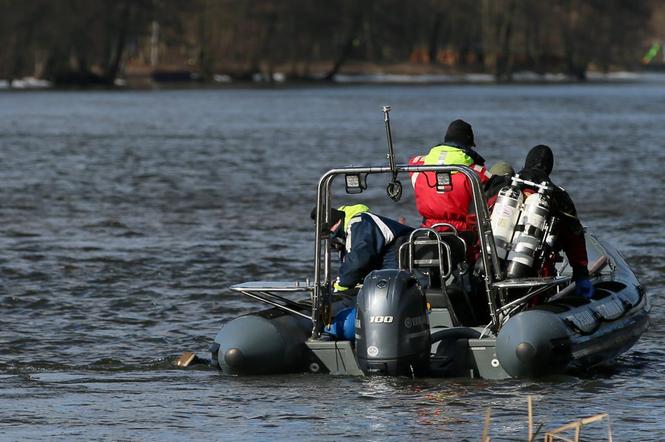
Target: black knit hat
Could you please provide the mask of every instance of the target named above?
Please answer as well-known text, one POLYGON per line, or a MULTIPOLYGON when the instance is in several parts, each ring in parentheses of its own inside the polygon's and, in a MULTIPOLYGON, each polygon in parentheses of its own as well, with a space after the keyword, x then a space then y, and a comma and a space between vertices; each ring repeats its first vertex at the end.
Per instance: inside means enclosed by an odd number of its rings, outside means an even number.
POLYGON ((463 147, 475 147, 474 136, 472 126, 468 123, 460 119, 457 119, 450 124, 445 134, 444 143, 451 142, 459 145, 463 147))
MULTIPOLYGON (((329 225, 326 229, 325 225, 323 230, 327 230, 336 224, 339 220, 344 220, 345 216, 345 212, 332 208, 331 213, 329 225)), ((318 207, 314 206, 310 214, 310 218, 314 221, 316 221, 316 216, 317 208, 318 207)))

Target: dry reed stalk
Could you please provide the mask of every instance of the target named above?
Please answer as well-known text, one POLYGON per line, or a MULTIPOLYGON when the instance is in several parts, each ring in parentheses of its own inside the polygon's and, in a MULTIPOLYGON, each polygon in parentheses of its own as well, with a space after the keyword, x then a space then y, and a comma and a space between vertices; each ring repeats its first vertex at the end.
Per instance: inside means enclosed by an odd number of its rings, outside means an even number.
MULTIPOLYGON (((587 425, 604 420, 604 418, 607 422, 608 434, 608 442, 613 442, 609 413, 602 413, 590 417, 579 419, 551 430, 545 433, 544 440, 546 442, 562 441, 567 442, 580 442, 581 432, 582 428, 587 425), (569 430, 575 430, 575 434, 574 439, 570 439, 559 434, 569 430)), ((542 426, 542 423, 539 427, 535 435, 533 429, 533 404, 532 395, 527 396, 528 414, 528 442, 534 441, 542 426)), ((492 442, 489 433, 489 429, 491 421, 491 407, 487 407, 485 414, 483 432, 481 438, 481 442, 492 442)))
POLYGON ((492 440, 489 436, 489 429, 491 418, 491 407, 488 407, 486 410, 484 423, 482 436, 481 438, 481 442, 489 442, 492 440))
POLYGON ((608 427, 608 441, 612 442, 612 436, 609 415, 606 413, 602 413, 597 415, 577 420, 564 425, 549 431, 545 435, 545 442, 551 442, 558 440, 569 442, 580 442, 581 431, 583 427, 589 424, 607 419, 608 427), (562 436, 559 433, 563 432, 569 430, 575 430, 575 439, 569 439, 562 436))

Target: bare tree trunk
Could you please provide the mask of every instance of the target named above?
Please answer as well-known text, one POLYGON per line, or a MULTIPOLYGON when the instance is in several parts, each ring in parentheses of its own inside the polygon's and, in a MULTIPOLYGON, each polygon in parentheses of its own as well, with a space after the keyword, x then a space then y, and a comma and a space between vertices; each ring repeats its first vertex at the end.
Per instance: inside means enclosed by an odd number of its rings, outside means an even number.
POLYGON ((435 16, 433 25, 432 30, 430 34, 428 50, 429 62, 433 65, 437 63, 438 48, 440 32, 442 26, 443 20, 443 14, 439 11, 435 16))
POLYGON ((266 72, 263 73, 264 78, 269 82, 273 82, 273 58, 271 50, 271 45, 275 30, 277 19, 277 14, 274 12, 269 14, 267 20, 268 22, 264 40, 263 40, 261 52, 261 59, 266 61, 266 72))
POLYGON ((513 25, 516 8, 516 0, 510 0, 507 10, 501 17, 501 25, 499 35, 501 51, 496 60, 496 69, 495 76, 498 81, 510 81, 512 78, 512 71, 514 55, 513 56, 512 47, 513 25))
POLYGON ((206 81, 212 78, 213 72, 212 60, 210 54, 210 39, 208 27, 208 22, 210 11, 209 0, 202 1, 202 10, 198 15, 198 37, 199 49, 198 54, 200 75, 202 80, 206 81))
POLYGON ((568 4, 568 9, 564 10, 562 24, 562 34, 565 63, 568 73, 581 81, 586 80, 586 62, 582 61, 576 49, 576 34, 577 21, 579 12, 576 4, 572 5, 568 4))
POLYGON ((130 16, 130 6, 128 2, 123 2, 120 18, 120 25, 114 48, 113 55, 104 73, 104 81, 108 84, 113 84, 118 74, 125 48, 130 16))
POLYGON ((497 56, 496 39, 497 32, 496 27, 496 16, 494 8, 497 6, 493 0, 482 0, 480 17, 481 23, 482 47, 482 61, 486 72, 496 72, 496 60, 497 56))
POLYGON ((355 40, 357 39, 360 31, 361 32, 364 15, 365 1, 357 1, 356 8, 347 37, 333 66, 328 73, 324 76, 324 80, 329 81, 333 81, 335 76, 352 53, 355 40))

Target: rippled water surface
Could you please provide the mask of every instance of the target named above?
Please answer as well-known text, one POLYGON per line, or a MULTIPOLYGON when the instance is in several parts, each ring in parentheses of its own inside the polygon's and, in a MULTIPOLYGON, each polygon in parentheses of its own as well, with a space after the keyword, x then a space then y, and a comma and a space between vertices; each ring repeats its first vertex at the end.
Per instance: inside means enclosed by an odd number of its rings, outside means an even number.
MULTIPOLYGON (((0 101, 0 440, 142 439, 298 439, 479 440, 486 406, 493 409, 491 433, 495 440, 524 439, 526 432, 526 396, 534 395, 536 420, 548 429, 582 416, 609 412, 615 440, 665 440, 662 291, 665 287, 663 171, 665 160, 665 84, 640 84, 524 86, 360 86, 257 90, 3 93, 0 101), (571 193, 586 226, 621 249, 648 290, 653 304, 651 328, 633 349, 618 360, 614 369, 579 378, 565 377, 540 382, 526 381, 363 379, 309 375, 227 378, 210 369, 175 370, 172 361, 184 349, 204 353, 223 322, 258 306, 229 292, 229 285, 249 280, 302 280, 312 275, 313 233, 309 216, 319 175, 333 166, 385 163, 385 136, 380 105, 391 104, 395 146, 402 161, 439 141, 445 124, 459 116, 474 124, 478 149, 491 163, 504 158, 519 166, 529 147, 543 142, 552 146, 556 156, 554 179, 571 193)), ((411 201, 394 204, 382 195, 384 184, 376 177, 368 199, 376 212, 417 221, 411 201)), ((606 433, 604 425, 592 425, 583 433, 596 439, 606 433)))

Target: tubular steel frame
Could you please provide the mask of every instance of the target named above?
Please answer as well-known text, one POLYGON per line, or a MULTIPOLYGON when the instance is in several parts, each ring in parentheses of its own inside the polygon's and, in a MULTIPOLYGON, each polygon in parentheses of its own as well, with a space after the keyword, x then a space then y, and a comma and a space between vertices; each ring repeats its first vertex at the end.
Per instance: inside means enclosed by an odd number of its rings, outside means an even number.
POLYGON ((483 268, 489 270, 484 272, 484 282, 494 333, 498 332, 499 324, 496 300, 497 289, 493 283, 501 280, 502 276, 491 227, 490 217, 485 195, 478 174, 468 167, 459 165, 424 165, 420 166, 400 165, 394 165, 394 169, 389 166, 375 167, 352 167, 328 170, 319 180, 317 191, 317 204, 315 228, 315 262, 311 317, 313 324, 311 338, 318 339, 321 335, 326 317, 329 313, 332 282, 331 265, 331 252, 327 234, 322 231, 323 227, 329 225, 332 199, 331 187, 335 178, 341 175, 350 174, 390 174, 394 177, 401 173, 432 172, 462 173, 469 181, 471 185, 479 238, 483 268))

